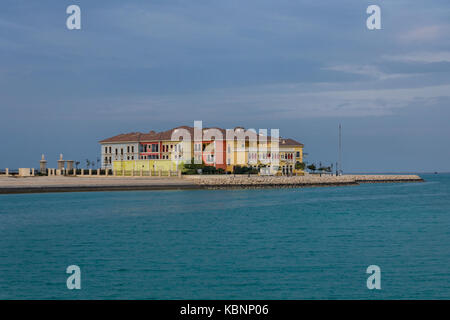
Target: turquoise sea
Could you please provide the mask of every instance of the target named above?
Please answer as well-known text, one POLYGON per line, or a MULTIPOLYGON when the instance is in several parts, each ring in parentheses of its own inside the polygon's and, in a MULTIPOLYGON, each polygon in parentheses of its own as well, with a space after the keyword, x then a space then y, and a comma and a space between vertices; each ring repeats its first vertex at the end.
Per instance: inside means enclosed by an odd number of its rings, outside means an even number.
POLYGON ((426 183, 384 184, 368 184, 356 186, 297 189, 108 192, 0 195, 0 299, 325 299, 450 299, 450 174, 422 175, 426 183), (81 290, 68 290, 66 286, 66 267, 77 264, 81 269, 81 290), (381 290, 368 290, 366 286, 366 267, 377 264, 381 269, 381 290))

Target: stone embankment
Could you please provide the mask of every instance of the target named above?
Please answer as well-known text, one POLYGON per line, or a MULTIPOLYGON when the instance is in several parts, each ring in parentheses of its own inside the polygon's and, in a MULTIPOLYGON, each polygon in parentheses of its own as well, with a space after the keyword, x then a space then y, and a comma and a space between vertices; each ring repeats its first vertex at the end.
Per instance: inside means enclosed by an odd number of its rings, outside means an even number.
POLYGON ((23 193, 66 192, 109 191, 161 190, 219 189, 240 188, 292 188, 324 186, 335 186, 356 185, 363 183, 417 182, 423 181, 418 175, 345 175, 341 176, 321 175, 311 175, 286 177, 231 175, 193 175, 180 177, 112 177, 66 177, 62 176, 40 177, 12 177, 4 176, 0 177, 0 194, 23 193))
POLYGON ((212 189, 231 188, 253 188, 302 187, 329 186, 356 185, 363 183, 384 183, 407 182, 421 182, 424 180, 417 175, 344 175, 340 176, 328 175, 310 175, 289 177, 277 176, 270 177, 266 176, 235 176, 231 175, 213 176, 202 175, 185 177, 199 185, 212 189))

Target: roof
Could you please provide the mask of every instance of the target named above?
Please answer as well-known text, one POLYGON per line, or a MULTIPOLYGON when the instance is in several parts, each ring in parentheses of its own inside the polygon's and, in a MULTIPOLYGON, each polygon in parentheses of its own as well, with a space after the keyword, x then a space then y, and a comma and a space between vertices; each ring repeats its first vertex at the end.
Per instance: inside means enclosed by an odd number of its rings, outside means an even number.
POLYGON ((116 142, 136 142, 140 141, 140 137, 142 134, 143 133, 135 132, 131 132, 133 133, 120 134, 110 138, 105 139, 100 141, 100 143, 116 142))
POLYGON ((293 139, 287 138, 280 138, 280 146, 304 146, 303 144, 293 139))
MULTIPOLYGON (((176 133, 176 130, 180 130, 180 134, 182 135, 182 130, 186 130, 193 138, 194 134, 194 127, 186 126, 178 126, 180 127, 173 128, 166 131, 158 132, 153 131, 153 130, 146 133, 136 132, 121 134, 99 141, 100 144, 109 143, 139 142, 164 141, 170 141, 174 133, 176 133)), ((293 139, 287 138, 280 138, 280 146, 303 146, 303 144, 293 139)), ((210 127, 208 128, 203 128, 203 134, 208 134, 208 131, 213 129, 218 130, 222 133, 223 137, 226 137, 227 130, 221 128, 215 127, 210 127)), ((246 130, 241 127, 237 127, 231 130, 241 129, 246 130)), ((214 132, 210 132, 211 136, 215 138, 214 132)), ((257 137, 258 139, 263 136, 258 133, 257 137)), ((264 136, 265 139, 272 138, 269 136, 264 136)), ((247 137, 244 139, 249 140, 249 138, 247 137)), ((236 135, 234 139, 237 139, 236 135)))

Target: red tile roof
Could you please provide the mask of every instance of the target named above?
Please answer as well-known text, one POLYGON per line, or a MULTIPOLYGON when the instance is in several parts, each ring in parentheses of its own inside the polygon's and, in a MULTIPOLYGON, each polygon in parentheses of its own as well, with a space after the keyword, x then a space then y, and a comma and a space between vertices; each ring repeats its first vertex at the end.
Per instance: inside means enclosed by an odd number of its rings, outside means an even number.
POLYGON ((293 139, 287 138, 280 138, 280 143, 279 141, 280 146, 304 146, 303 144, 293 139))
MULTIPOLYGON (((183 129, 188 131, 192 138, 194 136, 194 127, 186 126, 181 126, 165 131, 159 132, 151 131, 147 133, 133 132, 131 133, 121 134, 99 141, 100 144, 109 143, 132 142, 140 142, 163 141, 170 141, 173 134, 175 130, 179 129, 183 129)), ((295 140, 286 138, 280 138, 280 146, 304 146, 295 140)), ((213 127, 208 128, 203 128, 203 134, 207 133, 208 129, 216 129, 220 131, 225 138, 226 136, 226 130, 221 128, 213 127)), ((245 129, 241 127, 236 127, 235 129, 240 128, 245 129)), ((270 135, 265 138, 270 139, 270 135)), ((247 136, 245 140, 250 140, 247 136)), ((257 136, 259 139, 260 135, 257 136)), ((214 137, 214 134, 211 135, 214 137)))

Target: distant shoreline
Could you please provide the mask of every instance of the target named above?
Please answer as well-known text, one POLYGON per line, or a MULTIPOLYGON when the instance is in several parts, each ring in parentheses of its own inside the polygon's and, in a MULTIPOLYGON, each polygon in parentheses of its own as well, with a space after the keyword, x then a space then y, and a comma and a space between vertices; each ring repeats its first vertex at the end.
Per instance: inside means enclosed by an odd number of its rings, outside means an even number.
POLYGON ((0 194, 48 193, 75 192, 124 191, 189 190, 247 189, 276 188, 295 188, 318 187, 347 186, 353 186, 368 183, 396 183, 421 182, 425 181, 418 175, 359 175, 325 176, 312 175, 288 177, 274 177, 226 175, 200 175, 196 176, 183 176, 182 178, 170 177, 163 178, 135 177, 37 177, 20 178, 1 176, 0 181, 0 194))

